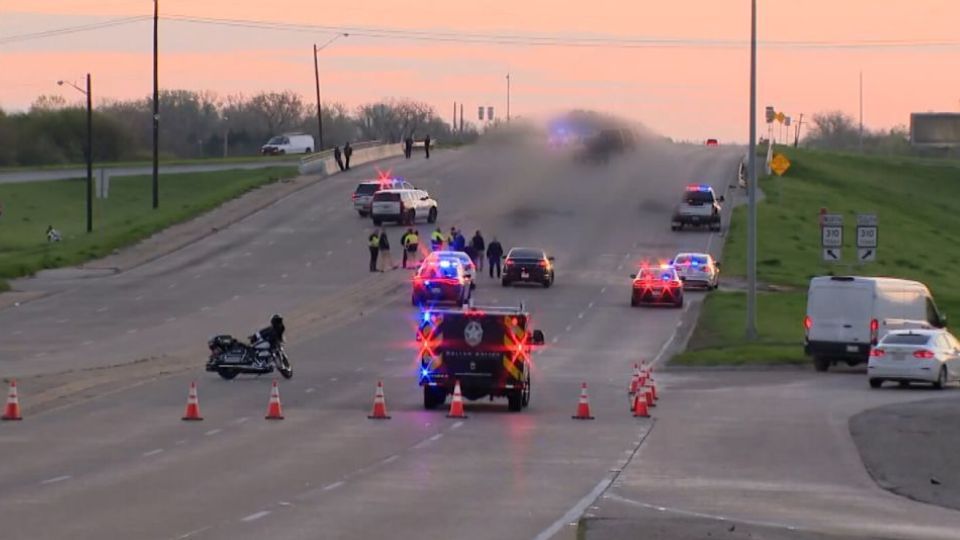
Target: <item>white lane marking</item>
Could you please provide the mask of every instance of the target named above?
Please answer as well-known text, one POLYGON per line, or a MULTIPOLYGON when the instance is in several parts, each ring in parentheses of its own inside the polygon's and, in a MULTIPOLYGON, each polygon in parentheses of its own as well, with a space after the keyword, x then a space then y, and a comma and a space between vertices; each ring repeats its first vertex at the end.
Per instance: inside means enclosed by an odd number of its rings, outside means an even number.
POLYGON ((607 287, 605 286, 601 288, 600 293, 600 294, 604 294, 607 289, 607 287))
POLYGON ((621 265, 618 265, 617 270, 620 271, 622 270, 624 265, 623 264, 619 264, 621 265))
POLYGON ((537 535, 534 540, 547 540, 551 538, 563 528, 566 524, 576 522, 586 509, 593 504, 596 500, 611 484, 615 477, 612 475, 608 475, 595 486, 592 491, 581 499, 561 517, 556 521, 537 535))
POLYGON ((250 417, 243 417, 236 419, 233 423, 233 424, 238 425, 245 423, 245 422, 249 421, 250 417))
POLYGON ((232 300, 238 300, 242 297, 239 295, 234 295, 232 298, 232 300))
POLYGON ((305 388, 305 393, 313 393, 315 390, 315 388, 311 387, 306 389, 305 388))
POLYGON ((555 343, 554 344, 558 342, 559 338, 558 336, 554 336, 551 341, 551 343, 555 343))
POLYGON ((142 457, 149 457, 160 454, 160 453, 164 452, 164 449, 160 448, 145 452, 142 455, 142 457))
POLYGON ((259 284, 258 287, 260 289, 264 288, 267 285, 263 284, 259 284))
POLYGON ((337 377, 334 377, 330 378, 330 381, 333 382, 337 382, 338 380, 338 378, 337 377))
POLYGON ((183 445, 187 443, 187 440, 179 440, 175 442, 175 445, 179 446, 183 445))
POLYGON ((172 289, 176 287, 176 283, 172 283, 166 288, 171 289, 172 289))
POLYGON ((139 295, 134 298, 135 301, 139 301, 143 299, 143 295, 139 295))
POLYGON ((65 324, 65 323, 69 322, 69 319, 59 319, 55 320, 56 325, 57 324, 65 324))
POLYGON ((267 246, 272 246, 276 243, 274 242, 276 241, 272 240, 267 243, 267 246))
POLYGON ((165 319, 165 322, 172 322, 176 320, 176 317, 174 316, 172 316, 165 319))
POLYGON ((17 336, 23 334, 23 331, 21 330, 17 330, 13 332, 12 335, 17 336))
POLYGON ((73 477, 70 475, 64 475, 44 480, 39 483, 42 485, 48 485, 52 484, 57 483, 71 479, 73 477))
POLYGON ((243 254, 244 257, 247 257, 252 256, 252 252, 248 251, 243 254))
POLYGON ((105 307, 101 307, 96 310, 97 313, 101 313, 107 311, 108 309, 108 307, 104 306, 105 307))
POLYGON ((331 491, 340 487, 344 485, 346 483, 343 481, 339 481, 331 484, 327 485, 322 488, 323 491, 331 491))
POLYGON ((49 354, 46 352, 39 352, 35 354, 34 357, 38 358, 47 356, 49 354))
POLYGON ((579 312, 577 318, 579 319, 583 319, 584 315, 584 312, 579 312))
POLYGON ((206 432, 205 435, 210 436, 212 436, 222 432, 222 429, 218 428, 217 429, 213 429, 209 431, 206 432))
POLYGON ((451 426, 452 431, 453 429, 457 429, 463 426, 464 423, 462 421, 458 421, 451 426))
POLYGON ((353 240, 352 238, 348 238, 346 241, 346 244, 352 244, 353 240))
POLYGON ((210 310, 211 308, 208 306, 203 306, 200 310, 201 312, 205 312, 210 310))
POLYGON ((325 255, 326 256, 328 257, 332 255, 333 253, 333 251, 327 251, 325 255))
MULTIPOLYGON (((666 352, 671 344, 672 344, 679 334, 679 331, 682 325, 682 319, 674 329, 670 336, 664 343, 654 358, 651 362, 651 365, 655 365, 659 363, 662 357, 666 352)), ((681 313, 685 312, 690 304, 685 304, 685 305, 681 313)))
POLYGON ((309 261, 305 263, 305 265, 308 269, 309 268, 313 265, 312 261, 309 261))
POLYGON ((289 275, 285 273, 281 275, 282 280, 283 279, 286 279, 288 276, 289 275))
POLYGON ((284 501, 278 501, 278 505, 280 506, 287 507, 293 506, 293 503, 288 502, 284 501))
POLYGON ((193 279, 198 279, 202 277, 202 274, 197 274, 193 276, 193 279))
POLYGON ((242 522, 251 522, 262 518, 270 514, 272 512, 265 510, 263 511, 257 512, 249 515, 241 519, 242 522))
POLYGON ((690 517, 702 518, 732 523, 738 523, 769 528, 775 528, 793 531, 806 530, 799 527, 782 523, 744 519, 727 517, 718 515, 666 507, 645 503, 611 493, 604 496, 604 500, 611 500, 643 508, 655 510, 661 512, 672 513, 690 517))
POLYGON ((205 527, 188 532, 178 537, 177 540, 184 540, 197 535, 208 530, 212 528, 212 526, 205 527))
POLYGON ((363 368, 361 367, 359 367, 354 370, 355 372, 359 372, 363 371, 363 368))
POLYGON ((94 344, 94 341, 92 340, 87 340, 82 343, 83 346, 89 346, 94 344))
POLYGON ((428 441, 433 442, 443 437, 443 434, 439 433, 438 433, 429 438, 428 441))
POLYGON ((566 332, 570 332, 572 328, 572 325, 567 325, 564 331, 566 332))
POLYGON ((394 454, 386 458, 382 461, 382 464, 386 464, 390 463, 399 459, 399 455, 394 454))
POLYGON ((138 332, 138 329, 136 328, 134 328, 127 331, 127 334, 133 334, 138 332))
POLYGON ((588 303, 588 309, 593 308, 595 304, 593 301, 592 301, 588 303))

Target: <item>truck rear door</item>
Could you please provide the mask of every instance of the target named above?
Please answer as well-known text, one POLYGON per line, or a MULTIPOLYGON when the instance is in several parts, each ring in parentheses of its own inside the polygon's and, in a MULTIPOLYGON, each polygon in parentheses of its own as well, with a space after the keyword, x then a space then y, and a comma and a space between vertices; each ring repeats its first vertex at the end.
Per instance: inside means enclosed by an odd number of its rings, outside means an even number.
POLYGON ((870 324, 874 316, 873 311, 874 301, 872 284, 853 282, 835 282, 817 283, 811 287, 808 293, 807 311, 810 341, 817 341, 839 343, 869 343, 871 335, 870 324))
POLYGON ((442 332, 442 343, 440 352, 444 369, 449 377, 460 380, 461 385, 499 387, 520 379, 522 374, 515 364, 517 360, 515 353, 519 345, 525 348, 525 332, 520 326, 520 320, 516 317, 518 325, 511 325, 509 316, 466 313, 445 316, 441 326, 442 332))

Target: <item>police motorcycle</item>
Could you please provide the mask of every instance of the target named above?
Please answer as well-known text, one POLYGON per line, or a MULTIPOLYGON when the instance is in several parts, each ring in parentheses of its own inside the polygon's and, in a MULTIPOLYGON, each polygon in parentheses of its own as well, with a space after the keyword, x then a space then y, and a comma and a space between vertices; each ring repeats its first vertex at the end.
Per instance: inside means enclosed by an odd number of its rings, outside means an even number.
POLYGON ((271 373, 276 369, 286 379, 292 378, 293 372, 290 362, 283 348, 283 334, 285 330, 282 317, 274 314, 270 321, 270 326, 259 331, 249 337, 250 344, 243 343, 230 335, 216 335, 208 341, 210 355, 206 365, 206 371, 215 372, 225 380, 231 380, 241 373, 261 375, 271 373))

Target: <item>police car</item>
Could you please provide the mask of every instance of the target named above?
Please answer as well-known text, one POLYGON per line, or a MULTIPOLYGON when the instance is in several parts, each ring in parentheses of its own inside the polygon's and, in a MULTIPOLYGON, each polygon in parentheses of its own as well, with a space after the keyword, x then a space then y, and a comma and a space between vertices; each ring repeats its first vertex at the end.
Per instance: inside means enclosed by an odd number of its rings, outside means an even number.
POLYGON ((725 201, 723 196, 717 197, 712 187, 706 184, 689 184, 685 189, 680 202, 675 208, 670 226, 673 231, 681 230, 685 226, 707 226, 713 231, 719 231, 721 227, 721 208, 720 203, 725 201))
POLYGON ((441 303, 451 303, 461 307, 467 303, 471 296, 471 283, 466 277, 463 265, 457 261, 448 259, 441 259, 431 263, 426 262, 420 266, 413 279, 411 303, 415 306, 429 306, 441 303))
POLYGON ((685 288, 702 287, 709 290, 716 289, 719 283, 719 264, 709 253, 678 253, 670 263, 676 270, 685 288))
POLYGON ((374 225, 379 226, 385 221, 391 221, 403 224, 412 224, 418 219, 424 219, 429 223, 436 223, 438 212, 438 203, 426 191, 415 189, 388 189, 377 192, 373 197, 371 205, 371 217, 374 225))
POLYGON ((639 272, 631 275, 632 281, 631 306, 635 307, 641 305, 668 305, 673 307, 682 308, 684 301, 684 294, 683 283, 673 266, 667 265, 662 265, 658 267, 642 267, 639 272))
POLYGON ((370 214, 373 198, 376 193, 382 190, 389 189, 415 189, 413 185, 403 179, 397 178, 381 178, 383 179, 364 181, 359 183, 352 195, 352 202, 355 209, 361 217, 366 217, 370 214))
POLYGON ((465 276, 470 284, 471 288, 475 288, 476 282, 474 278, 476 271, 476 266, 472 259, 465 252, 455 251, 440 250, 430 252, 424 260, 422 264, 435 264, 442 260, 452 260, 458 262, 463 266, 465 276))
POLYGON ((531 355, 533 347, 544 344, 543 331, 530 329, 530 316, 521 304, 520 309, 507 307, 469 307, 462 310, 427 310, 422 313, 417 335, 420 365, 418 381, 423 390, 423 404, 425 409, 434 409, 444 403, 447 395, 452 394, 456 381, 460 382, 463 399, 476 400, 486 397, 506 397, 509 411, 517 412, 530 405, 531 396, 531 355))

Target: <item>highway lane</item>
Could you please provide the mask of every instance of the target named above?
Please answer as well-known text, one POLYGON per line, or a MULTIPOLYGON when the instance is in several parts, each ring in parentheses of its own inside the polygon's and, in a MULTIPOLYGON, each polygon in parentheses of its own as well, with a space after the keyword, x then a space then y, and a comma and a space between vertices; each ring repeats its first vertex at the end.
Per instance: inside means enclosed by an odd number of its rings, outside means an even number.
MULTIPOLYGON (((319 311, 349 309, 362 293, 349 287, 361 281, 385 295, 344 324, 324 319, 301 324, 289 345, 297 375, 281 384, 288 420, 271 425, 262 420, 269 384, 267 378, 224 381, 199 373, 199 361, 191 372, 148 380, 141 385, 33 417, 18 426, 0 426, 0 458, 8 465, 0 475, 0 521, 17 524, 13 538, 50 536, 69 529, 74 537, 176 538, 185 535, 213 538, 392 536, 533 537, 553 525, 633 453, 651 423, 630 419, 623 390, 634 360, 654 357, 681 317, 676 310, 635 310, 628 307, 630 268, 643 258, 669 257, 676 250, 716 245, 715 234, 669 234, 668 213, 684 183, 713 177, 721 188, 740 157, 693 147, 652 147, 607 169, 576 169, 561 161, 528 159, 512 164, 496 149, 481 147, 410 165, 428 184, 461 227, 498 234, 506 244, 543 245, 558 255, 557 287, 502 289, 494 282, 481 282, 477 301, 527 302, 551 344, 537 355, 533 407, 522 415, 506 415, 502 405, 469 404, 467 421, 449 421, 440 413, 421 411, 413 374, 413 320, 403 274, 371 275, 364 272, 365 249, 344 250, 346 230, 361 243, 365 226, 342 206, 322 214, 323 226, 309 224, 327 204, 345 205, 352 185, 348 179, 326 181, 196 245, 127 274, 88 282, 100 291, 69 290, 29 307, 38 311, 11 321, 27 333, 30 320, 98 299, 124 319, 145 316, 133 293, 162 293, 167 279, 186 284, 199 266, 213 264, 184 295, 149 307, 178 316, 171 326, 149 327, 134 339, 101 328, 110 321, 88 321, 60 343, 102 332, 115 362, 114 347, 128 345, 127 354, 144 354, 157 338, 172 349, 195 347, 214 329, 247 328, 278 306, 305 318, 319 311), (218 277, 217 260, 242 244, 258 255, 274 254, 273 264, 250 262, 229 277, 218 277), (200 376, 204 423, 179 423, 188 381, 200 376), (376 379, 384 379, 393 421, 372 423, 365 419, 376 379), (570 421, 580 381, 590 382, 597 421, 570 421), (308 268, 302 258, 336 244, 336 264, 308 268), (290 280, 249 294, 251 284, 279 272, 290 280), (110 283, 123 283, 114 297, 110 283), (255 315, 241 312, 256 304, 255 315)), ((56 360, 21 358, 18 369, 40 364, 51 371, 68 364, 68 356, 56 360)), ((79 359, 89 366, 101 359, 79 359)))

